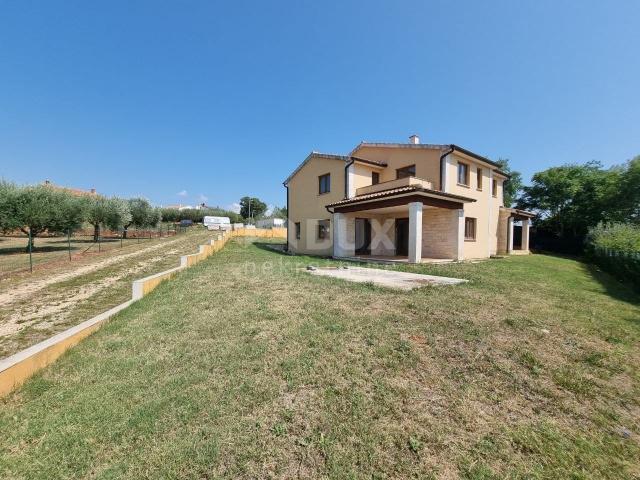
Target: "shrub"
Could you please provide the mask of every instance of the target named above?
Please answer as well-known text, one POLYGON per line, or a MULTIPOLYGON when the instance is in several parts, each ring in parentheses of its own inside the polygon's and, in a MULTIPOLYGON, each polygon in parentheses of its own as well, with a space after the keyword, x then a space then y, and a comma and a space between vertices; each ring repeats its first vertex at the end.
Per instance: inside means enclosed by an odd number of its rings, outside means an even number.
POLYGON ((602 224, 590 229, 588 237, 588 243, 594 248, 614 250, 621 252, 634 253, 640 253, 640 226, 636 225, 621 223, 614 223, 608 225, 602 224))
POLYGON ((599 225, 591 229, 588 236, 588 243, 587 254, 588 258, 603 269, 614 275, 622 281, 634 285, 636 289, 640 290, 640 226, 629 224, 615 223, 608 225, 599 225))

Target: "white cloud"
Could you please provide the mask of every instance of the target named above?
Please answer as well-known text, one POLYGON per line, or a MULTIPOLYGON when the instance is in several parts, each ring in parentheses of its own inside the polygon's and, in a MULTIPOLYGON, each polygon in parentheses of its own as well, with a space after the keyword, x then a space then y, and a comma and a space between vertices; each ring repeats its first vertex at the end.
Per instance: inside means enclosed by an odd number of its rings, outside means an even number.
POLYGON ((202 194, 200 194, 198 198, 201 203, 205 203, 208 199, 208 197, 202 194))
POLYGON ((186 197, 188 194, 189 193, 185 190, 183 190, 179 192, 178 191, 177 195, 182 197, 186 197))
POLYGON ((231 204, 226 206, 225 209, 239 214, 241 210, 241 205, 238 203, 233 203, 231 204))

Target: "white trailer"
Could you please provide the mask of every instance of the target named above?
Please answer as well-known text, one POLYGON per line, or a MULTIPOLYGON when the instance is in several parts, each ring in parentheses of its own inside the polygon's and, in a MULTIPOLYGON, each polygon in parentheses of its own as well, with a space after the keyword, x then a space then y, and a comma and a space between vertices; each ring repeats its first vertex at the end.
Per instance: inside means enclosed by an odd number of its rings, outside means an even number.
POLYGON ((203 224, 210 230, 231 230, 231 223, 229 217, 205 216, 203 219, 203 224))

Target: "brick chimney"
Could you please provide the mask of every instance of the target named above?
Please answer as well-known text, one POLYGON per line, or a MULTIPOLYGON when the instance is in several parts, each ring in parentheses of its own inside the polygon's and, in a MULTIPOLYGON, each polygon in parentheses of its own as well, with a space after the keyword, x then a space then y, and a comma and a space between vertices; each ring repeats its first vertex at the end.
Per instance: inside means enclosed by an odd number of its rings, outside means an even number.
POLYGON ((409 137, 409 143, 415 145, 420 144, 420 140, 419 136, 414 134, 409 137))

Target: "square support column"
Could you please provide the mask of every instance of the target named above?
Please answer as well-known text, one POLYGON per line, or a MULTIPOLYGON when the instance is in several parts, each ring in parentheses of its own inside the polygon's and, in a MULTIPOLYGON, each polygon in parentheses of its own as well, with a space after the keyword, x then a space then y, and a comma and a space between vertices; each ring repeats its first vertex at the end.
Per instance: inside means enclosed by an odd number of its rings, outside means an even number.
POLYGON ((524 252, 529 250, 529 232, 530 220, 526 219, 522 221, 522 233, 521 248, 524 252))
POLYGON ((355 251, 354 242, 349 241, 349 223, 350 219, 343 213, 333 213, 333 257, 342 257, 353 256, 355 251))
POLYGON ((409 232, 408 259, 409 263, 421 263, 422 247, 422 218, 423 202, 412 202, 408 204, 409 210, 409 232))
POLYGON ((507 254, 511 254, 513 251, 513 245, 514 225, 514 221, 513 217, 509 217, 508 220, 508 235, 507 250, 507 254))
POLYGON ((464 209, 459 209, 456 211, 454 211, 455 215, 454 226, 454 230, 453 228, 455 246, 454 250, 455 254, 454 257, 456 261, 462 261, 464 258, 464 244, 465 222, 464 209))

